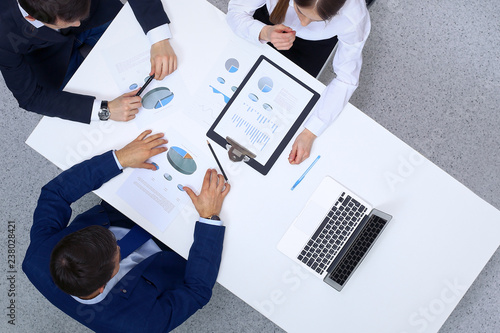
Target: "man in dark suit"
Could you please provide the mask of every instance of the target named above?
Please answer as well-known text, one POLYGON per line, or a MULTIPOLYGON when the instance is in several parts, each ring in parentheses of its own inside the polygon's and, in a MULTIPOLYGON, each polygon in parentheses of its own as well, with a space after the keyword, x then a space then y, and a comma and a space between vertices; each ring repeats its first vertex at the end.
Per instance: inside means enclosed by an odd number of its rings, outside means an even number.
POLYGON ((154 165, 143 161, 166 150, 162 133, 149 136, 150 131, 145 131, 138 138, 117 152, 110 151, 74 166, 60 175, 43 187, 34 216, 34 222, 30 233, 31 241, 22 266, 25 273, 38 290, 58 308, 84 325, 97 332, 167 332, 176 327, 209 301, 220 263, 225 228, 218 217, 224 199, 231 188, 215 170, 208 170, 198 197, 190 188, 184 187, 201 217, 195 226, 194 239, 187 261, 174 252, 161 250, 145 231, 135 226, 130 231, 123 227, 126 218, 107 204, 103 203, 78 216, 68 225, 71 214, 71 203, 121 173, 121 167, 147 168, 155 171, 154 165))
MULTIPOLYGON (((83 51, 91 48, 122 7, 120 0, 4 0, 0 2, 0 69, 7 85, 22 108, 42 114, 85 123, 95 120, 106 120, 127 121, 133 119, 140 106, 141 97, 135 97, 135 91, 120 96, 111 101, 98 101, 95 97, 63 92, 62 89, 83 60, 83 51)), ((138 21, 151 42, 151 75, 155 74, 156 79, 161 80, 177 68, 176 56, 168 40, 171 36, 168 25, 169 21, 160 0, 129 0, 130 4, 138 21)))

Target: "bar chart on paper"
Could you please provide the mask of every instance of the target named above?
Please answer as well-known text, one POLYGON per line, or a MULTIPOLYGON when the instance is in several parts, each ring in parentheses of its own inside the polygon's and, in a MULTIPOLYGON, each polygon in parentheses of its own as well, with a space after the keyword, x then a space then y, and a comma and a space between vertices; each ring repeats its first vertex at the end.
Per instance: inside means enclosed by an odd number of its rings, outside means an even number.
POLYGON ((276 131, 279 126, 275 123, 267 116, 243 102, 243 108, 246 108, 246 112, 234 113, 230 118, 235 129, 239 130, 239 138, 244 137, 252 146, 260 151, 264 150, 271 137, 276 131))

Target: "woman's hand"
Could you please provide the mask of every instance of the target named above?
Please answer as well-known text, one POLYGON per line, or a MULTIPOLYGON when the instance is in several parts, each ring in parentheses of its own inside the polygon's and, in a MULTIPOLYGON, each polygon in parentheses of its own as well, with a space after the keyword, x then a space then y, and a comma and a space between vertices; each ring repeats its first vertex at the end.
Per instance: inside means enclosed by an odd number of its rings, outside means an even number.
POLYGON ((290 164, 299 164, 309 157, 311 149, 313 143, 317 136, 315 135, 307 129, 304 129, 297 137, 293 145, 292 146, 292 150, 289 155, 288 159, 290 164))
POLYGON ((289 50, 293 45, 295 38, 296 32, 292 29, 282 24, 274 25, 274 26, 270 25, 264 26, 260 33, 259 39, 272 43, 276 49, 281 50, 289 50))

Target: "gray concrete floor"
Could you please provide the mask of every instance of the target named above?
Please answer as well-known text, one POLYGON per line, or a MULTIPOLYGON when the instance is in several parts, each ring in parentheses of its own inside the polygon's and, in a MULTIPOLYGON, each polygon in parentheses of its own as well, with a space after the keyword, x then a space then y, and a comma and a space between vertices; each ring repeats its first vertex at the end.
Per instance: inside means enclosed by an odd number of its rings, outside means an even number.
MULTIPOLYGON (((429 1, 377 0, 370 10, 372 19, 372 32, 364 51, 364 64, 361 76, 361 83, 351 102, 495 207, 500 209, 500 133, 499 129, 500 81, 499 51, 500 7, 497 0, 471 1, 429 1)), ((2 112, 0 123, 0 146, 3 153, 0 162, 0 209, 3 228, 1 241, 0 282, 0 332, 84 332, 89 331, 59 311, 39 294, 22 273, 20 265, 29 242, 29 231, 40 188, 61 171, 23 143, 42 117, 20 109, 2 79, 0 79, 0 104, 2 112), (7 221, 14 221, 16 228, 16 265, 17 271, 15 283, 16 326, 7 324, 7 294, 9 287, 7 279, 7 221)), ((440 333, 463 332, 500 332, 500 252, 497 251, 441 329, 440 333)), ((281 332, 283 331, 218 284, 210 303, 174 332, 281 332)), ((73 206, 76 212, 83 212, 99 200, 91 193, 73 206)), ((209 0, 225 12, 228 0, 209 0)), ((331 68, 320 78, 327 83, 331 76, 331 68)))

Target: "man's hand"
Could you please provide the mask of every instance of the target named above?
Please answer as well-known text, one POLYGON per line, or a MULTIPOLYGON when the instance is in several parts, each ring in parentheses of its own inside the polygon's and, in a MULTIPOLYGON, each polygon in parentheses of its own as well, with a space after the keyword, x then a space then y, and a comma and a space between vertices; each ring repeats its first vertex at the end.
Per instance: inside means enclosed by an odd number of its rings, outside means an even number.
POLYGON ((290 164, 299 164, 309 157, 311 149, 313 143, 317 136, 315 135, 307 129, 304 129, 297 137, 293 145, 292 146, 292 150, 289 155, 288 159, 290 164))
POLYGON ((173 49, 170 44, 168 38, 152 45, 151 50, 151 71, 149 75, 155 74, 155 79, 162 80, 177 69, 177 58, 175 53, 173 49))
POLYGON ((136 114, 139 112, 139 107, 141 107, 141 96, 135 96, 139 89, 126 93, 113 100, 108 103, 108 105, 110 112, 110 119, 117 121, 128 121, 134 119, 136 114))
POLYGON ((156 167, 152 164, 145 162, 146 160, 167 150, 167 147, 159 147, 165 144, 169 141, 161 138, 165 135, 160 133, 146 137, 153 131, 149 130, 146 130, 139 135, 136 139, 121 149, 115 152, 117 159, 124 168, 128 167, 149 169, 152 170, 156 170, 156 167))
POLYGON ((200 216, 204 218, 208 218, 215 214, 219 216, 223 201, 230 189, 230 185, 224 181, 223 175, 217 174, 216 170, 212 170, 208 169, 205 175, 200 195, 197 196, 188 186, 183 188, 191 199, 200 216))
POLYGON ((292 47, 295 40, 296 32, 292 29, 282 24, 279 24, 274 26, 270 25, 264 26, 260 33, 259 39, 267 41, 272 43, 276 49, 281 50, 288 50, 292 47))

